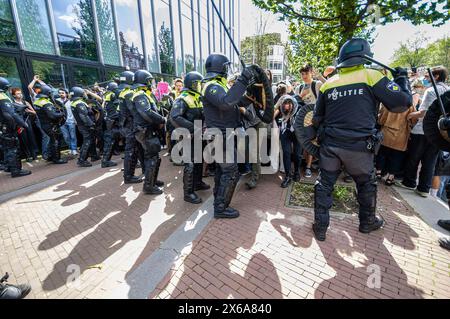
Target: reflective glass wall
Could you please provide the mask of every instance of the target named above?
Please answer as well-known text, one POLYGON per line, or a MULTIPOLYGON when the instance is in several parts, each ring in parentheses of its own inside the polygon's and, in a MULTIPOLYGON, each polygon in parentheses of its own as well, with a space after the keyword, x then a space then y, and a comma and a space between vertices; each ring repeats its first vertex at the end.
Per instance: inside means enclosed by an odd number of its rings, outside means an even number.
POLYGON ((0 47, 14 49, 18 48, 18 43, 16 34, 16 30, 12 13, 11 5, 10 5, 9 1, 2 0, 0 3, 0 47))

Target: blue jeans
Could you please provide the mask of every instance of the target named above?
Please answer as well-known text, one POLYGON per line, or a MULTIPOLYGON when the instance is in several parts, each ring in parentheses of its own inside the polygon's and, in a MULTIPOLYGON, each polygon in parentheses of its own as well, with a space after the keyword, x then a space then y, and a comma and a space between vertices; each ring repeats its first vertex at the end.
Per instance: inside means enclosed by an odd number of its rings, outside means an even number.
POLYGON ((42 128, 41 124, 38 118, 37 117, 35 124, 36 122, 36 125, 39 129, 41 133, 42 137, 42 142, 41 140, 42 146, 42 155, 44 159, 48 158, 49 156, 48 151, 50 140, 49 136, 48 136, 42 128))
POLYGON ((76 125, 73 123, 69 123, 71 124, 66 123, 61 127, 61 131, 63 135, 65 141, 71 151, 76 151, 77 149, 77 142, 76 129, 76 125))

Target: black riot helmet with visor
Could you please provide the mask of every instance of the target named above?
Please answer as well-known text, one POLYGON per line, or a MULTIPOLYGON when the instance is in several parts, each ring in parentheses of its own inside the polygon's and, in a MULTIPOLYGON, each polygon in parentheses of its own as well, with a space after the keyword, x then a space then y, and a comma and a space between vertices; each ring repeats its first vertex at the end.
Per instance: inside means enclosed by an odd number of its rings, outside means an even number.
POLYGON ((8 90, 11 86, 9 81, 5 78, 4 77, 0 77, 0 92, 4 92, 8 91, 8 90))
POLYGON ((200 93, 201 91, 201 83, 204 79, 202 75, 198 72, 192 71, 194 72, 190 72, 185 76, 184 81, 184 88, 190 90, 200 93))
POLYGON ((339 57, 337 61, 337 68, 346 68, 361 65, 368 63, 367 59, 364 58, 367 56, 373 59, 373 53, 367 40, 360 38, 353 38, 348 41, 344 44, 340 50, 339 57))
POLYGON ((138 70, 134 75, 134 85, 136 88, 141 87, 146 87, 151 88, 154 78, 151 73, 145 70, 138 70))
POLYGON ((225 55, 217 53, 212 53, 207 59, 205 64, 206 74, 205 79, 210 79, 219 76, 227 77, 230 75, 234 74, 231 62, 225 55))

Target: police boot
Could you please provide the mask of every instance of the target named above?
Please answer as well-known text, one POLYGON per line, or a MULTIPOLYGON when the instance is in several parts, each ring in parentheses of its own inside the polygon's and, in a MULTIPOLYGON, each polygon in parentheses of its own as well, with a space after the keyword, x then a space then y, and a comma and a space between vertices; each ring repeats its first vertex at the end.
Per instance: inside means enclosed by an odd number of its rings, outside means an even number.
POLYGON ((162 187, 166 184, 162 181, 158 180, 160 166, 161 164, 161 160, 162 159, 158 158, 155 170, 155 185, 158 187, 162 187))
POLYGON ((152 195, 159 195, 163 194, 163 192, 160 188, 155 185, 155 178, 156 160, 145 160, 145 177, 143 190, 145 194, 152 195))
POLYGON ((30 175, 32 174, 31 171, 22 169, 22 163, 16 148, 15 152, 12 153, 11 156, 15 156, 15 164, 13 168, 12 166, 10 170, 11 172, 11 176, 12 178, 16 178, 30 175))
POLYGON ((102 161, 101 167, 103 168, 107 168, 114 167, 118 165, 116 162, 110 161, 102 161))
POLYGON ((56 143, 55 147, 54 148, 54 154, 52 154, 53 165, 54 164, 60 165, 62 164, 66 164, 69 162, 65 159, 61 159, 61 155, 60 150, 59 143, 56 143))
POLYGON ((92 165, 89 161, 85 160, 80 160, 82 159, 78 160, 77 165, 80 167, 86 168, 88 167, 92 167, 92 165))
POLYGON ((229 203, 227 203, 232 196, 232 194, 234 191, 232 183, 233 183, 232 179, 228 180, 222 178, 217 188, 216 193, 214 205, 214 217, 217 219, 227 219, 238 218, 240 215, 238 211, 228 206, 229 203))
POLYGON ((21 170, 12 170, 11 172, 11 176, 12 178, 16 178, 30 175, 33 173, 31 171, 27 170, 19 169, 21 170))
POLYGON ((27 284, 22 284, 17 286, 11 285, 5 285, 1 288, 0 289, 0 299, 7 299, 11 300, 18 299, 24 299, 31 291, 31 286, 27 284))
POLYGON ((328 227, 320 224, 317 222, 316 221, 313 225, 313 230, 315 237, 318 241, 325 241, 326 239, 326 235, 328 227))
POLYGON ((194 191, 201 191, 208 190, 212 187, 211 186, 202 181, 203 165, 201 164, 194 164, 194 191))
POLYGON ((253 179, 249 179, 251 180, 247 182, 246 185, 249 190, 251 190, 257 187, 257 182, 256 180, 252 178, 253 179))
POLYGON ((134 175, 135 169, 134 170, 133 160, 130 155, 131 154, 126 154, 124 160, 124 183, 127 184, 136 184, 141 183, 143 182, 142 178, 138 177, 134 175))
POLYGON ((383 227, 384 223, 384 220, 378 217, 374 214, 365 220, 360 222, 359 230, 361 233, 368 234, 379 229, 383 227))
POLYGON ((450 240, 446 238, 440 238, 439 241, 440 246, 445 249, 448 250, 450 250, 450 240))
POLYGON ((184 170, 183 179, 184 197, 184 201, 194 204, 198 204, 202 203, 202 199, 194 192, 194 165, 192 164, 186 164, 184 170))
POLYGON ((439 226, 448 231, 450 231, 450 220, 439 220, 438 223, 439 226))
POLYGON ((292 183, 292 179, 290 175, 286 175, 281 185, 281 188, 285 188, 290 187, 288 186, 292 183))

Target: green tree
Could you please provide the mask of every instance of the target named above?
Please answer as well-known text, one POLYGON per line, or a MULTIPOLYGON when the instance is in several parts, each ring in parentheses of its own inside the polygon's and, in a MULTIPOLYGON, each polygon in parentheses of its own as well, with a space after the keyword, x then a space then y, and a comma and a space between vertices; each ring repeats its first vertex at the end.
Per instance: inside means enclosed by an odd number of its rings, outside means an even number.
POLYGON ((10 5, 8 1, 0 1, 0 47, 5 47, 16 48, 17 46, 16 32, 12 16, 11 9, 10 5))
POLYGON ((163 22, 158 36, 159 40, 159 51, 161 67, 161 72, 167 74, 175 74, 174 53, 174 47, 173 43, 172 34, 170 28, 166 28, 163 22))
POLYGON ((427 60, 427 64, 431 66, 443 65, 448 69, 450 69, 450 38, 447 36, 442 39, 435 42, 429 45, 426 50, 427 60))
POLYGON ((272 45, 281 45, 281 35, 278 33, 270 33, 268 34, 258 35, 245 38, 241 43, 241 57, 246 64, 257 64, 264 68, 268 67, 267 66, 267 57, 269 54, 269 47, 272 45))
MULTIPOLYGON (((74 13, 77 17, 77 21, 80 27, 73 26, 72 28, 77 35, 79 36, 81 45, 83 52, 80 57, 91 60, 98 60, 97 49, 95 41, 94 24, 92 13, 92 8, 90 0, 79 0, 78 5, 73 7, 74 13)), ((76 47, 78 43, 74 43, 74 47, 76 47)))
POLYGON ((289 23, 290 38, 295 57, 292 69, 297 69, 304 62, 298 60, 303 60, 311 62, 316 66, 324 67, 333 63, 339 49, 345 41, 358 35, 371 41, 375 24, 382 25, 402 19, 410 21, 415 25, 427 23, 437 26, 444 24, 449 18, 448 12, 449 6, 447 0, 434 0, 430 1, 422 0, 405 0, 401 1, 385 0, 295 0, 253 0, 254 4, 263 9, 268 10, 276 14, 281 14, 281 19, 289 23))
POLYGON ((405 41, 400 44, 400 48, 395 51, 394 53, 392 66, 396 67, 399 66, 414 68, 418 67, 426 63, 427 57, 427 52, 425 48, 426 44, 429 39, 422 33, 416 33, 414 37, 405 41))

